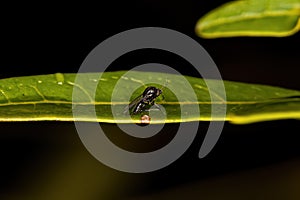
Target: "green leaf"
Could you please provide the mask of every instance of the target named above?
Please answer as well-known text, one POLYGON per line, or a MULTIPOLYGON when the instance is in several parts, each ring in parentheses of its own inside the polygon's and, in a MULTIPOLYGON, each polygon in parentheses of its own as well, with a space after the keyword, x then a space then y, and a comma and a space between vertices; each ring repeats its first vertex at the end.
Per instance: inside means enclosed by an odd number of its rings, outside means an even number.
POLYGON ((141 115, 135 115, 132 119, 125 116, 124 110, 131 100, 142 94, 146 86, 152 85, 162 89, 164 94, 155 100, 157 104, 163 106, 167 115, 165 120, 163 110, 150 109, 151 123, 162 123, 183 122, 203 120, 207 121, 214 120, 228 120, 233 123, 249 123, 269 120, 286 119, 300 119, 300 91, 268 86, 216 80, 210 80, 178 75, 161 73, 129 71, 130 73, 123 71, 118 72, 90 73, 74 74, 56 74, 9 78, 0 80, 0 121, 36 121, 47 120, 70 121, 93 121, 115 123, 125 123, 140 122, 141 115), (222 86, 224 82, 227 98, 222 97, 222 86), (221 115, 227 105, 226 116, 221 115), (211 114, 212 104, 215 108, 215 113, 211 114), (77 114, 73 117, 72 109, 77 114), (208 85, 215 87, 208 89, 208 85), (200 115, 196 110, 200 108, 200 115), (94 111, 98 117, 93 116, 94 111), (114 116, 112 110, 115 110, 114 116))
POLYGON ((229 37, 244 36, 268 36, 279 37, 288 36, 293 34, 300 30, 300 0, 246 0, 244 1, 234 1, 223 5, 207 14, 198 21, 196 27, 196 32, 200 37, 207 38, 229 37))

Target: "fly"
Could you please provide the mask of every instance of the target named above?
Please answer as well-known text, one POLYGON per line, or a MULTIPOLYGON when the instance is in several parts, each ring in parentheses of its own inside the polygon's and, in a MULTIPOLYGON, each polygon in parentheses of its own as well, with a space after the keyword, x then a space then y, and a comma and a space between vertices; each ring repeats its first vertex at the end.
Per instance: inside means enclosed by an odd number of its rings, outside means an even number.
MULTIPOLYGON (((162 94, 162 90, 152 86, 148 86, 144 91, 143 94, 134 99, 125 109, 124 113, 128 112, 129 111, 131 115, 139 114, 140 113, 144 111, 146 111, 149 106, 156 105, 155 103, 155 99, 161 94, 162 94)), ((159 108, 158 105, 157 107, 159 108)))

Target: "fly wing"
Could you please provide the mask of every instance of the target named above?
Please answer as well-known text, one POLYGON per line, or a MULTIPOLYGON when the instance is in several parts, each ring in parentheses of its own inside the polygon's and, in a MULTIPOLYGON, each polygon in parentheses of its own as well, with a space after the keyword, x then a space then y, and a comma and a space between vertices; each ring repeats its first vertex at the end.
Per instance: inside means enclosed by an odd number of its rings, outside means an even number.
POLYGON ((137 106, 140 101, 141 103, 142 98, 143 100, 143 95, 141 95, 139 96, 132 101, 131 102, 131 103, 124 108, 124 114, 125 114, 129 112, 131 113, 133 109, 137 106))

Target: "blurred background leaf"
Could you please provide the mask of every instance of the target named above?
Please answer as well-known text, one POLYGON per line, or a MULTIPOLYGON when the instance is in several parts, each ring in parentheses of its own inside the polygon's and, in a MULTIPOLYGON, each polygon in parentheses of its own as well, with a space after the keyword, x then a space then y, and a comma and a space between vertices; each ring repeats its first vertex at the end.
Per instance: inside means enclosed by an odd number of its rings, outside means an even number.
POLYGON ((300 30, 300 0, 287 0, 283 1, 277 0, 246 0, 244 1, 234 1, 225 4, 213 10, 201 18, 196 25, 196 32, 200 37, 207 38, 229 37, 244 36, 265 36, 282 37, 292 35, 300 30))

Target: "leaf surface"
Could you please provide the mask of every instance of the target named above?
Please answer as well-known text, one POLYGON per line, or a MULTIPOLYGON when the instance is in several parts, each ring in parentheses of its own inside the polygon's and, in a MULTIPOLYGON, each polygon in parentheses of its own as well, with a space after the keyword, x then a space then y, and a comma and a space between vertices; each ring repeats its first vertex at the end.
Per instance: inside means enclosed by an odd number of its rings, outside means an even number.
POLYGON ((0 121, 38 121, 47 120, 70 121, 93 121, 113 123, 138 123, 142 114, 129 117, 124 115, 124 110, 131 100, 142 94, 147 85, 154 86, 163 89, 163 94, 156 99, 156 103, 165 110, 154 109, 150 110, 151 123, 162 123, 185 122, 202 120, 207 121, 227 120, 233 123, 243 124, 270 120, 287 119, 300 119, 300 91, 298 91, 263 85, 217 80, 208 80, 192 77, 161 73, 131 71, 128 75, 124 70, 115 72, 93 73, 75 74, 55 74, 9 78, 0 80, 0 121), (222 97, 219 92, 223 83, 226 91, 226 98, 222 97), (207 83, 217 86, 208 90, 207 83), (215 108, 214 114, 211 114, 212 104, 215 108), (222 115, 225 108, 226 116, 222 115), (200 113, 194 108, 199 108, 200 113), (167 115, 165 118, 164 111, 167 115))

